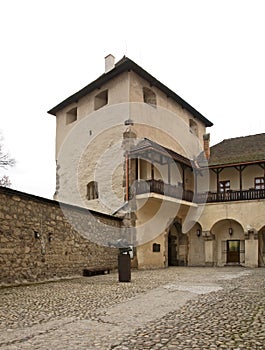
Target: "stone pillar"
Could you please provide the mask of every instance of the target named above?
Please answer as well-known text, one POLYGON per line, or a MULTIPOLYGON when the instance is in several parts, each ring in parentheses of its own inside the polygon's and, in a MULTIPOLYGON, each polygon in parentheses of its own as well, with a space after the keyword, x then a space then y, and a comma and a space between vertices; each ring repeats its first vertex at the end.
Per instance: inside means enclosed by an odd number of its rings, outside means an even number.
POLYGON ((203 231, 202 234, 203 237, 205 242, 205 266, 214 266, 215 261, 214 260, 215 239, 215 236, 209 231, 203 231))
POLYGON ((248 267, 258 267, 258 248, 259 250, 258 241, 258 232, 254 229, 252 229, 245 232, 245 266, 248 267))

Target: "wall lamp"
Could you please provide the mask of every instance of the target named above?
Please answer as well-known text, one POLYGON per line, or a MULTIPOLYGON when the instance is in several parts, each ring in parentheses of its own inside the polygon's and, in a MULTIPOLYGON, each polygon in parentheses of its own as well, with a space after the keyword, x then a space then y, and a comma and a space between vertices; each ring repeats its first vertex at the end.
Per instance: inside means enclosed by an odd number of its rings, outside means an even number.
POLYGON ((129 120, 125 120, 124 124, 125 126, 134 125, 133 120, 131 119, 127 119, 129 120))
POLYGON ((197 229, 196 232, 197 237, 200 237, 201 235, 201 229, 197 229))
POLYGON ((233 232, 233 228, 231 227, 229 227, 229 235, 232 236, 233 232))

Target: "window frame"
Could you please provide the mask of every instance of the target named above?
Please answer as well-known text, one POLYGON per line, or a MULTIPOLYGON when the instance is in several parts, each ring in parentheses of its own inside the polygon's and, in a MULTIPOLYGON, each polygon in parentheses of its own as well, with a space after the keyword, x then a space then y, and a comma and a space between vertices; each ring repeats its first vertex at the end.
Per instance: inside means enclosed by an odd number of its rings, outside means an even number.
POLYGON ((254 189, 257 190, 261 190, 265 189, 265 177, 255 177, 254 180, 254 189), (259 180, 260 182, 257 181, 259 180))
POLYGON ((74 107, 72 108, 66 112, 65 123, 67 125, 74 123, 76 120, 77 122, 77 107, 74 107))
POLYGON ((143 97, 143 102, 151 106, 156 108, 157 106, 157 97, 154 91, 147 87, 143 87, 142 89, 143 97))
POLYGON ((99 197, 98 189, 98 185, 97 181, 90 181, 87 185, 87 194, 86 196, 88 200, 92 200, 100 198, 99 197))
POLYGON ((219 188, 219 193, 225 193, 229 191, 230 189, 230 180, 223 180, 218 182, 220 183, 218 184, 219 188))
POLYGON ((98 110, 103 107, 107 105, 109 101, 109 96, 108 89, 106 89, 95 95, 94 100, 94 109, 95 111, 98 110))

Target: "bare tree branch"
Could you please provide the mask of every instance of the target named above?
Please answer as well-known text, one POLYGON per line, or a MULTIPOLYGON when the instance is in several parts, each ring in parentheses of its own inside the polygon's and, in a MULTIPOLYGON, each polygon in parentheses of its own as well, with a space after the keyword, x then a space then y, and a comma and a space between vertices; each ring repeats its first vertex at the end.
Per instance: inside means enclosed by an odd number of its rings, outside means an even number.
POLYGON ((11 182, 8 176, 4 175, 1 179, 0 177, 0 186, 5 187, 9 187, 11 186, 11 182))
POLYGON ((6 168, 9 167, 13 167, 15 164, 16 163, 14 158, 11 158, 8 153, 3 150, 2 137, 0 137, 0 168, 8 169, 6 168))
MULTIPOLYGON (((2 168, 6 169, 9 167, 13 167, 15 164, 16 163, 14 158, 11 158, 8 153, 8 152, 5 151, 3 145, 3 138, 0 133, 0 168, 2 168)), ((11 182, 8 176, 6 175, 2 175, 4 176, 0 177, 0 186, 5 187, 9 187, 11 186, 11 182)))

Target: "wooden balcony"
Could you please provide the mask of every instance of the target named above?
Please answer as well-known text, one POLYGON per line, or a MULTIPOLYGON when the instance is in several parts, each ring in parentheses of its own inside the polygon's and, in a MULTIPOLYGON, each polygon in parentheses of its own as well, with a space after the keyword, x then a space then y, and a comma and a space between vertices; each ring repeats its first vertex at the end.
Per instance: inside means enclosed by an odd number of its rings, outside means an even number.
POLYGON ((181 186, 178 186, 167 184, 160 180, 139 180, 135 182, 135 194, 155 193, 187 201, 191 202, 193 201, 193 197, 194 195, 192 191, 183 190, 181 186))
POLYGON ((207 203, 216 202, 237 201, 248 200, 252 200, 265 199, 265 189, 256 190, 254 189, 251 189, 247 190, 241 190, 234 191, 232 190, 222 193, 213 192, 199 193, 196 196, 196 202, 198 203, 209 202, 207 203))
POLYGON ((235 191, 231 190, 223 193, 211 192, 199 193, 196 195, 191 191, 185 190, 180 186, 173 185, 167 184, 160 180, 139 180, 135 182, 135 187, 131 189, 131 194, 134 192, 136 195, 149 193, 155 193, 190 202, 201 203, 226 202, 235 201, 250 200, 254 200, 265 199, 265 189, 256 190, 254 189, 244 190, 240 191, 240 190, 235 191))

